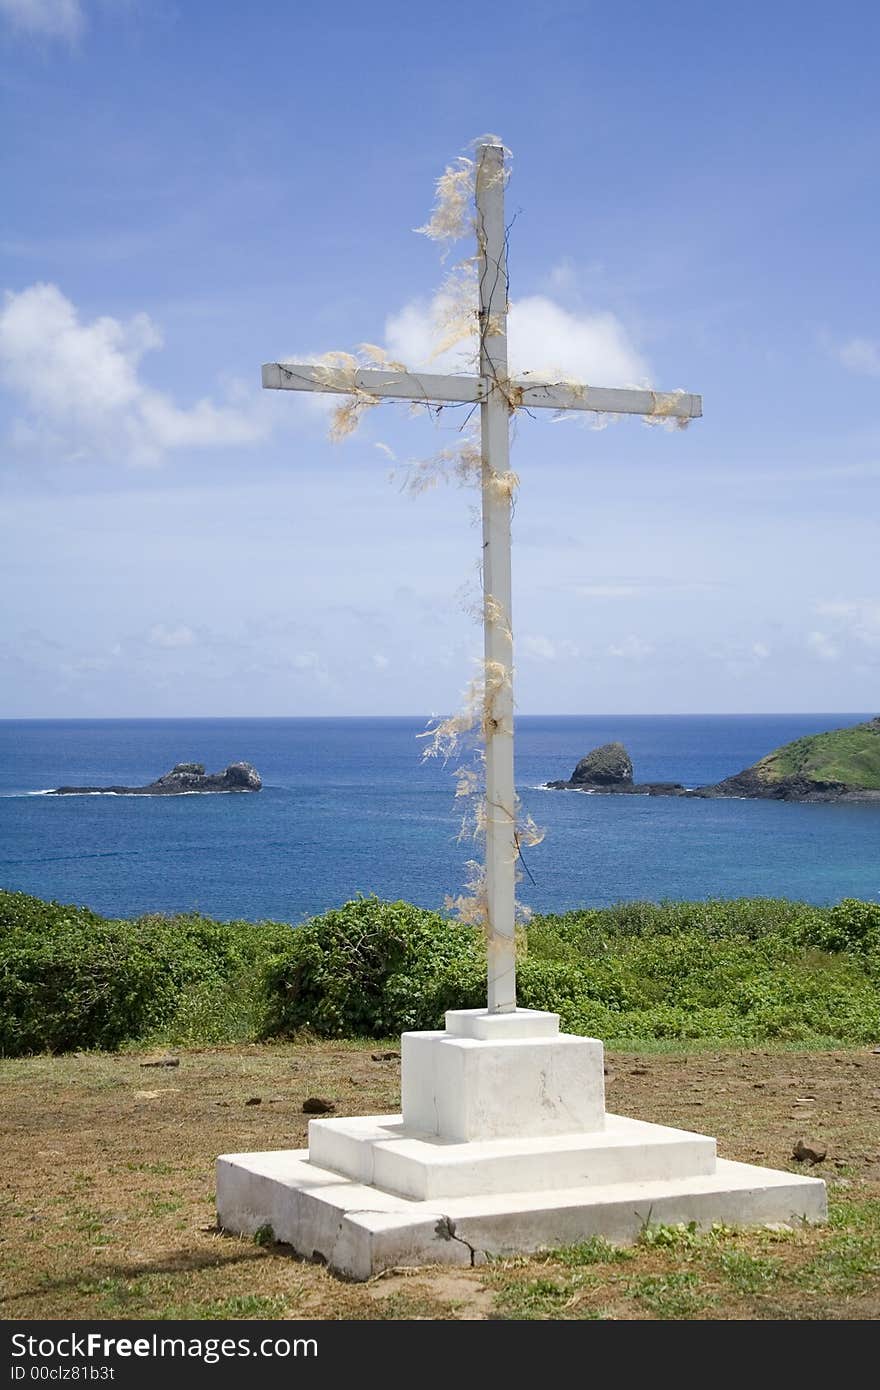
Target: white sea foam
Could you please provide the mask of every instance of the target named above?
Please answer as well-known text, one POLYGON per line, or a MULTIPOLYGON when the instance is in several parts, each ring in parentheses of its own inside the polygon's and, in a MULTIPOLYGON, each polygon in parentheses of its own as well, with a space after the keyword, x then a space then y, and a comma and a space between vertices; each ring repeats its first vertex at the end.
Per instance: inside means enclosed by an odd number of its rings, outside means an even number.
MULTIPOLYGON (((593 795, 597 794, 594 788, 567 787, 562 789, 575 792, 576 794, 589 795, 593 795)), ((541 791, 559 790, 559 788, 551 787, 544 784, 538 784, 529 788, 530 790, 541 791)))
POLYGON ((45 789, 35 790, 23 793, 4 793, 0 795, 9 796, 17 796, 21 795, 34 796, 61 795, 65 797, 92 796, 153 798, 158 797, 162 799, 176 798, 184 796, 198 796, 236 794, 238 789, 229 788, 210 791, 193 790, 168 793, 128 792, 122 792, 106 789, 58 793, 55 789, 45 789))

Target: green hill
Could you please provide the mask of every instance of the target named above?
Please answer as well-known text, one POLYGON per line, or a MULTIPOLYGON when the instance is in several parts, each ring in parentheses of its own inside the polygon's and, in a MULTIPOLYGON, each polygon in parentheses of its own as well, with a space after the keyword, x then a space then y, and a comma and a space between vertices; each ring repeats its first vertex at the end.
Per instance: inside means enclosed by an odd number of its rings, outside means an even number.
POLYGON ((801 738, 775 750, 754 764, 752 771, 763 782, 774 783, 787 778, 798 777, 821 783, 841 783, 854 788, 880 791, 880 716, 866 723, 801 738))

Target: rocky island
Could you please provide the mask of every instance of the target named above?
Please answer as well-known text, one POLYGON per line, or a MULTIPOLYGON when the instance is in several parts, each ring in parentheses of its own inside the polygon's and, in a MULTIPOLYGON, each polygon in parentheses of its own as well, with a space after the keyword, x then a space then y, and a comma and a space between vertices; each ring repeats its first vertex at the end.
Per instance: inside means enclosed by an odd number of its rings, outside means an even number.
POLYGON ((553 781, 544 785, 551 789, 568 789, 586 792, 610 794, 664 795, 680 796, 688 794, 683 785, 676 783, 635 783, 632 761, 624 745, 619 742, 611 742, 595 749, 578 762, 568 781, 553 781))
POLYGON ((244 792, 258 792, 262 786, 261 776, 249 762, 240 761, 229 765, 223 772, 207 774, 203 763, 178 763, 172 770, 148 785, 136 787, 124 786, 63 786, 46 793, 52 795, 68 795, 92 793, 135 795, 168 795, 193 793, 244 792))
POLYGON ((697 798, 750 798, 819 803, 843 801, 880 801, 880 716, 865 723, 801 738, 778 748, 748 768, 716 784, 689 789, 678 783, 635 783, 632 762, 624 746, 618 742, 602 745, 580 760, 569 779, 545 783, 548 789, 576 790, 590 793, 682 796, 697 798))

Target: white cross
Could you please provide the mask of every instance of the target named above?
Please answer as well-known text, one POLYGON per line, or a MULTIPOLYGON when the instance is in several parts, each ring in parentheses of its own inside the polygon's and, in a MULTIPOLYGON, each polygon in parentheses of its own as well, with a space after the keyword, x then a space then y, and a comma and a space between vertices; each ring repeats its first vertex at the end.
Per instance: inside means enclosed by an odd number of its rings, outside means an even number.
POLYGON ((542 383, 508 379, 507 350, 508 285, 504 212, 504 148, 484 142, 476 153, 476 228, 478 251, 480 353, 479 376, 439 375, 390 370, 360 369, 354 372, 313 365, 266 364, 262 369, 263 388, 352 393, 352 389, 367 396, 435 403, 479 403, 481 412, 484 650, 487 671, 497 675, 485 684, 483 720, 486 773, 486 884, 488 959, 488 1005, 491 1013, 507 1013, 516 1009, 514 932, 516 863, 518 855, 514 777, 513 652, 511 625, 511 494, 505 484, 509 474, 509 420, 512 408, 548 408, 665 417, 684 421, 701 415, 701 397, 681 392, 661 393, 648 390, 595 388, 564 383, 542 383))

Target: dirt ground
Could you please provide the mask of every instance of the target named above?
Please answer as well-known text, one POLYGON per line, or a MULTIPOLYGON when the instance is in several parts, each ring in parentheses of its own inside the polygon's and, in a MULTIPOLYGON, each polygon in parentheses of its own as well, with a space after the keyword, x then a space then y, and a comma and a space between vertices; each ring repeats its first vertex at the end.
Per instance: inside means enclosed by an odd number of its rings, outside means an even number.
POLYGON ((346 1283, 280 1245, 262 1245, 217 1231, 214 1212, 213 1161, 222 1152, 306 1146, 307 1117, 301 1107, 307 1096, 329 1097, 342 1114, 394 1112, 399 1105, 399 1060, 372 1058, 384 1045, 314 1044, 181 1050, 177 1067, 146 1066, 156 1055, 128 1052, 0 1062, 0 1312, 5 1319, 133 1318, 802 1318, 865 1319, 880 1316, 880 1051, 798 1053, 766 1050, 671 1055, 608 1054, 608 1109, 717 1136, 721 1156, 804 1172, 791 1153, 799 1138, 828 1153, 812 1171, 828 1181, 832 1220, 823 1228, 703 1235, 660 1228, 631 1250, 618 1251, 599 1242, 546 1255, 495 1261, 481 1269, 398 1271, 364 1284, 346 1283))

